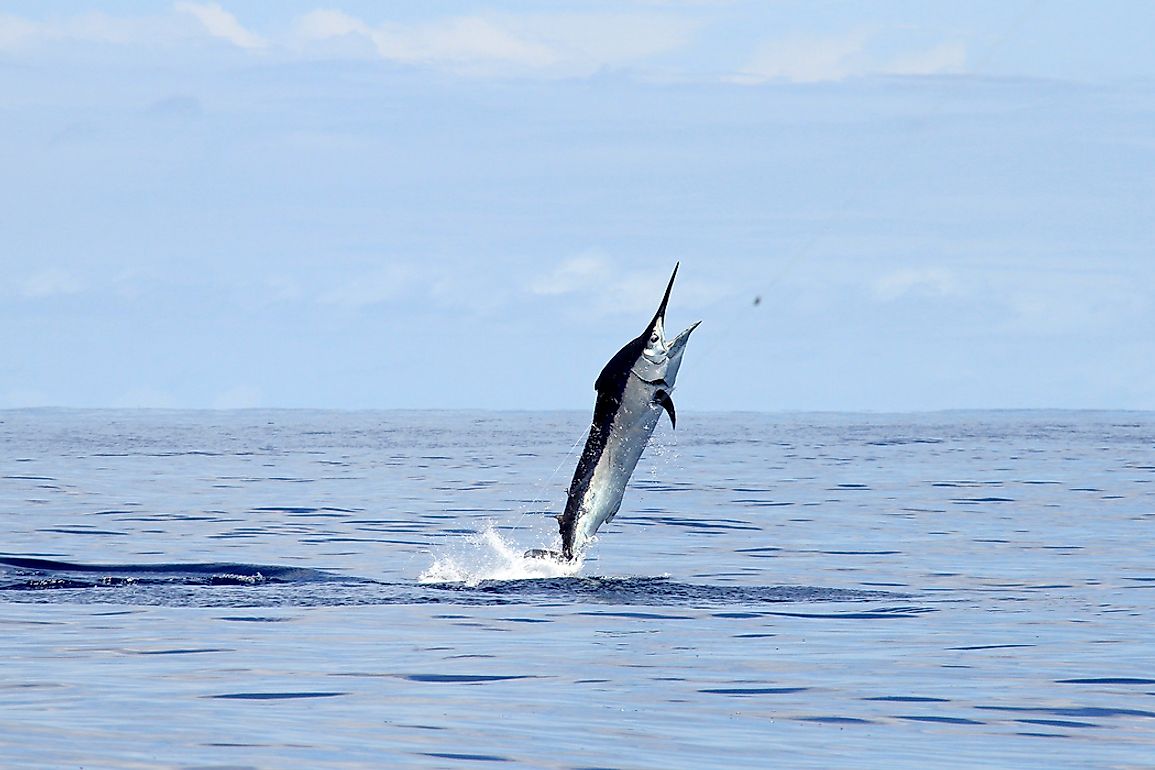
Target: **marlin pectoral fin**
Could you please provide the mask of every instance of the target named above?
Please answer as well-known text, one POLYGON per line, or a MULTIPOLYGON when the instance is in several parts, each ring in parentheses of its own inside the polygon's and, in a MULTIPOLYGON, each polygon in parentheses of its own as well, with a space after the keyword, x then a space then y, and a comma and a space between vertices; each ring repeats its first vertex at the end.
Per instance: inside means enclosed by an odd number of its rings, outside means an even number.
POLYGON ((670 418, 672 427, 676 429, 676 414, 674 404, 670 395, 666 390, 658 390, 654 396, 654 401, 665 409, 670 418))

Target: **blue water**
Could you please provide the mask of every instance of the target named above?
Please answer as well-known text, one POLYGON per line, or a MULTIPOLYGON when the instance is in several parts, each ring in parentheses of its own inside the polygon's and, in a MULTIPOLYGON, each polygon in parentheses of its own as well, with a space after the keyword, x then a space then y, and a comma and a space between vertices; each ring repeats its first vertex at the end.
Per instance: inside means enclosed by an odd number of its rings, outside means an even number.
POLYGON ((523 549, 548 545, 585 425, 585 413, 29 411, 0 412, 0 633, 0 768, 366 768, 399 767, 685 768, 718 767, 845 768, 1137 768, 1155 763, 1155 414, 1097 412, 953 413, 921 415, 681 415, 676 436, 664 423, 639 467, 623 508, 577 571, 519 557, 523 549))

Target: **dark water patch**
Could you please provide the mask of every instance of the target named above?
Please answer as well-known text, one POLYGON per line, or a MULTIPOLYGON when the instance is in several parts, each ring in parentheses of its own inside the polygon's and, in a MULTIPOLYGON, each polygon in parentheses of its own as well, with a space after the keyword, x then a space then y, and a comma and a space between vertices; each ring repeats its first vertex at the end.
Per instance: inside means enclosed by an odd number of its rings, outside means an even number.
POLYGON ((127 537, 129 533, 120 531, 102 530, 93 528, 79 527, 70 528, 66 527, 60 527, 56 528, 46 528, 38 530, 38 532, 59 534, 82 535, 109 536, 127 537))
POLYGON ((806 691, 811 688, 803 687, 741 687, 739 688, 713 688, 699 689, 698 692, 706 694, 713 694, 733 696, 744 696, 767 695, 790 694, 806 691))
POLYGON ((250 510, 254 512, 260 512, 283 513, 295 516, 306 516, 339 517, 356 512, 351 510, 328 507, 282 506, 253 507, 250 510))
POLYGON ((944 703, 951 702, 947 699, 934 697, 916 696, 874 696, 861 699, 867 701, 893 702, 920 703, 944 703))
POLYGON ((512 760, 507 758, 494 755, 482 754, 457 753, 443 752, 420 752, 421 755, 433 758, 466 761, 493 762, 508 762, 512 760))
POLYGON ((812 619, 857 620, 914 618, 924 613, 936 611, 932 608, 916 607, 895 607, 862 612, 846 612, 812 613, 775 611, 766 614, 789 617, 812 619))
POLYGON ((228 563, 90 565, 27 557, 0 557, 0 590, 43 590, 60 589, 132 587, 165 585, 208 586, 238 586, 272 584, 312 583, 348 580, 334 574, 308 568, 228 563))
POLYGON ((1043 713, 1058 716, 1090 718, 1128 717, 1147 718, 1155 718, 1155 712, 1139 709, 1100 707, 1083 707, 1079 706, 1067 707, 993 706, 978 705, 976 709, 992 711, 1043 713))
POLYGON ((579 601, 624 605, 667 606, 691 605, 722 606, 776 603, 823 602, 858 602, 905 598, 905 595, 880 591, 794 586, 740 586, 682 583, 663 577, 608 578, 601 577, 567 577, 529 580, 483 581, 474 588, 456 583, 430 584, 427 588, 434 591, 468 595, 486 595, 512 600, 531 598, 546 598, 568 603, 579 601))
POLYGON ((877 439, 864 442, 869 446, 898 446, 922 444, 939 444, 944 443, 944 439, 933 437, 906 437, 900 436, 898 437, 877 439))
POLYGON ((955 504, 995 503, 1006 503, 1015 502, 1015 500, 1011 498, 997 497, 976 497, 974 498, 960 498, 952 499, 951 502, 955 504))
POLYGON ((744 521, 728 519, 712 519, 708 521, 703 521, 666 516, 659 516, 648 515, 644 516, 627 516, 622 519, 632 524, 646 526, 670 526, 699 531, 762 531, 761 528, 744 521))
POLYGON ((349 694, 345 692, 241 692, 204 696, 211 699, 242 700, 282 700, 305 699, 326 698, 343 696, 349 694))
POLYGON ((796 721, 810 722, 832 724, 875 724, 873 720, 854 717, 836 716, 810 716, 808 717, 796 717, 796 721))
POLYGON ((673 615, 656 613, 638 612, 608 611, 593 611, 577 613, 581 615, 607 617, 617 617, 633 619, 662 620, 684 620, 691 619, 691 616, 681 615, 673 615))
POLYGON ((997 649, 1024 648, 1035 647, 1035 644, 1025 643, 1009 643, 1007 644, 1000 644, 978 645, 951 647, 946 648, 947 650, 958 651, 976 651, 997 649))
POLYGON ((981 725, 986 723, 980 721, 958 717, 951 717, 927 715, 896 715, 895 718, 910 721, 964 725, 981 725))
POLYGON ((1070 720, 1030 719, 1017 719, 1016 722, 1027 724, 1045 726, 1071 728, 1099 728, 1102 726, 1095 723, 1070 720))
POLYGON ((207 653, 230 652, 231 650, 224 648, 179 648, 177 649, 147 650, 130 651, 133 654, 140 655, 155 656, 199 654, 207 653))
POLYGON ((1115 685, 1148 685, 1155 684, 1155 679, 1131 677, 1102 677, 1100 678, 1080 678, 1074 679, 1056 680, 1056 683, 1065 684, 1115 685))
POLYGON ((516 680, 541 678, 534 675, 462 675, 440 674, 405 674, 398 677, 410 681, 424 683, 467 684, 476 684, 516 680))
POLYGON ((442 731, 448 729, 447 727, 440 725, 432 725, 417 723, 406 723, 402 724, 395 724, 394 727, 405 729, 415 729, 435 731, 442 731))

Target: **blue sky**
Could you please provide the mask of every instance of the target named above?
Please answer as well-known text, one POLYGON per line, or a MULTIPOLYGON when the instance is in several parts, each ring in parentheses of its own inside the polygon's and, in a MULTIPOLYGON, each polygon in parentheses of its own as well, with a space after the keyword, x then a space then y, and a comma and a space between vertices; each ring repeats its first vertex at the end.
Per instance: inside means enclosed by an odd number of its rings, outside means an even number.
POLYGON ((604 361, 648 321, 675 260, 683 264, 667 320, 678 329, 701 318, 679 378, 679 409, 906 410, 957 408, 1155 408, 1155 100, 1155 6, 1145 3, 708 2, 268 3, 226 2, 0 2, 0 407, 69 406, 431 408, 590 408, 593 382, 604 361))

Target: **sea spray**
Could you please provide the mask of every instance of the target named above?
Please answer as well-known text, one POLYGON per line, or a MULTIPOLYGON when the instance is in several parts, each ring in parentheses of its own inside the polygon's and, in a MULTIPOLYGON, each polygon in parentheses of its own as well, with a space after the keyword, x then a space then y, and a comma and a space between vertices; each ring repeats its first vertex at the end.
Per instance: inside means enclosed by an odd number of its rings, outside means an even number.
POLYGON ((481 532, 470 536, 453 546, 453 553, 441 553, 419 576, 420 583, 460 583, 471 587, 487 580, 523 580, 574 576, 582 569, 582 561, 562 562, 550 559, 524 557, 525 548, 507 540, 491 523, 481 532))

